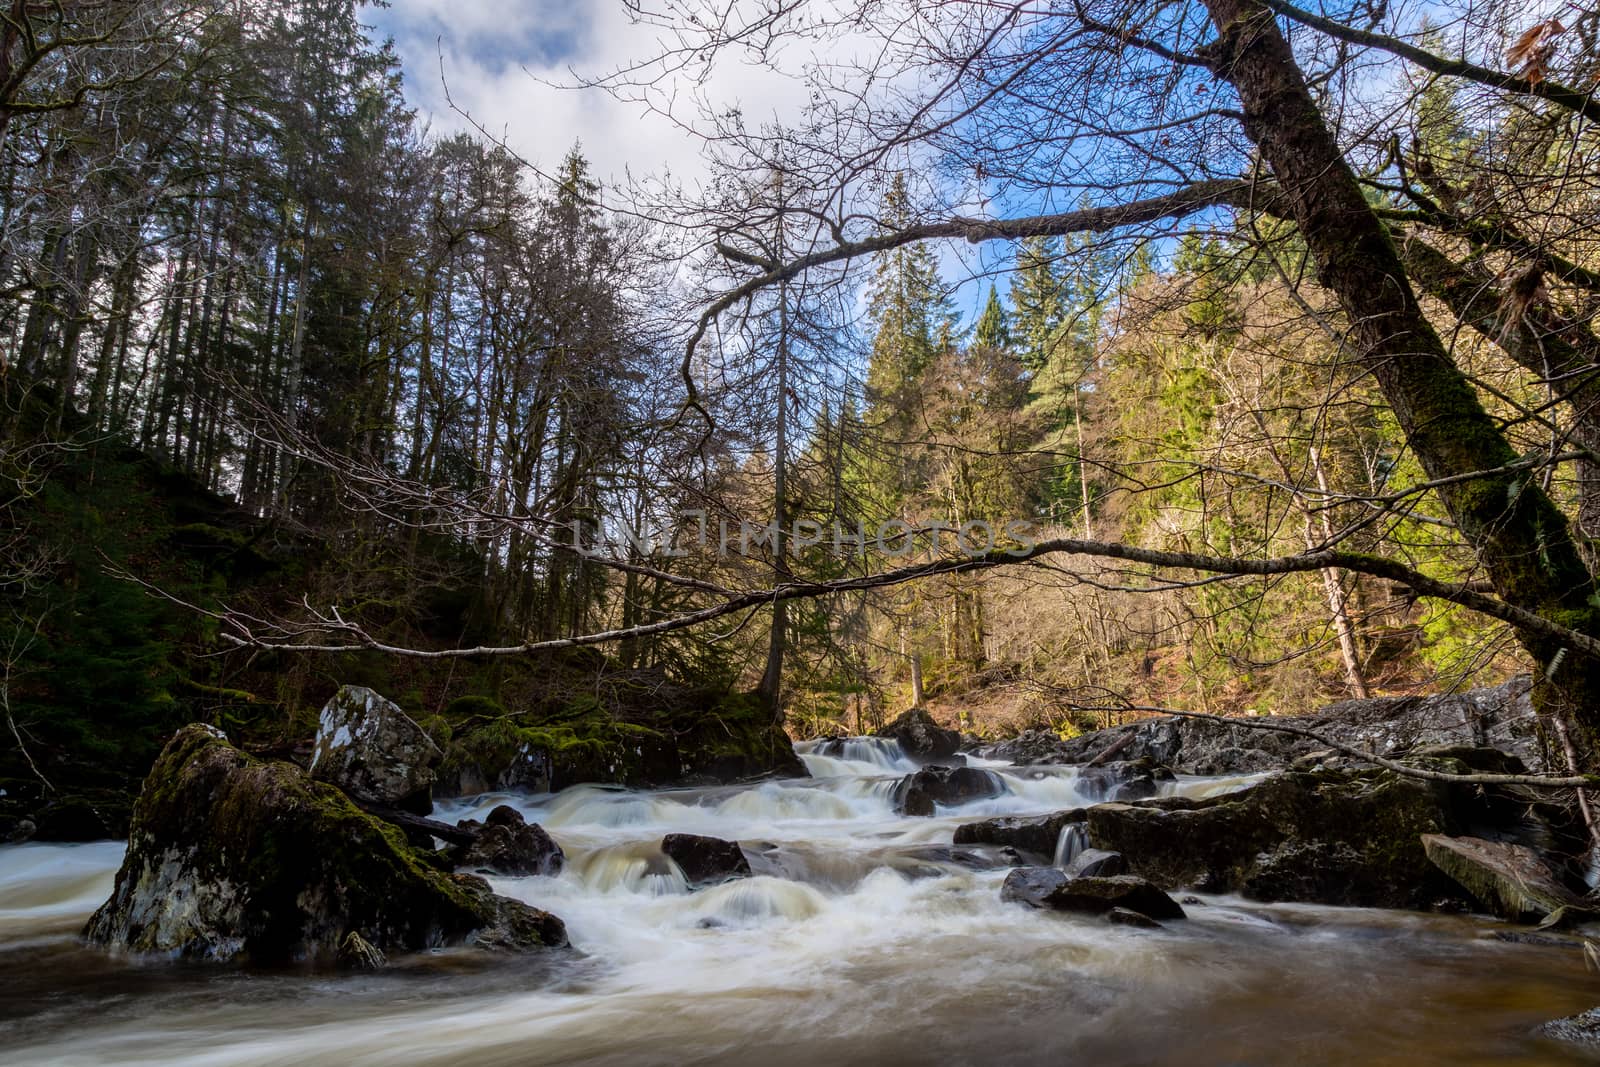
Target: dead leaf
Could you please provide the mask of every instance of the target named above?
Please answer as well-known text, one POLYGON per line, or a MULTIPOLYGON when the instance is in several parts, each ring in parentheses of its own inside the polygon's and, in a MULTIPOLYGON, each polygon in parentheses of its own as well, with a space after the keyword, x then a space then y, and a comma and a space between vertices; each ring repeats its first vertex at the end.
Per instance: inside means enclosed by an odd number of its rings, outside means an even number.
POLYGON ((1553 55, 1557 39, 1567 30, 1558 19, 1552 18, 1536 24, 1523 32, 1507 51, 1507 62, 1531 83, 1537 84, 1545 79, 1549 62, 1553 55))

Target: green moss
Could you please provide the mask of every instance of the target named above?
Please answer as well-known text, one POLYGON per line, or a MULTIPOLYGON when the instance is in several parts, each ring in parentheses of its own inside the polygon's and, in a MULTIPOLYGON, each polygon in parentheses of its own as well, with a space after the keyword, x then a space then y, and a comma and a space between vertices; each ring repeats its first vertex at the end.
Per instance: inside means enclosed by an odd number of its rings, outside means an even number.
POLYGON ((478 695, 467 695, 452 700, 445 708, 442 714, 448 720, 459 722, 472 717, 495 718, 505 718, 509 713, 501 704, 489 697, 478 695))

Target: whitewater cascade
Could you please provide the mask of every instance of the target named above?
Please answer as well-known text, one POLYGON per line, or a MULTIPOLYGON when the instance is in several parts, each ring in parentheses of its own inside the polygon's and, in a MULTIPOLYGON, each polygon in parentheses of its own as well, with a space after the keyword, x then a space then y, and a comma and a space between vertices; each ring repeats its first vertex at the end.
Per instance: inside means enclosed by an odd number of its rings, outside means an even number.
MULTIPOLYGON (((570 860, 559 876, 490 879, 496 888, 564 918, 576 951, 499 961, 450 952, 395 961, 384 972, 337 976, 252 972, 110 958, 80 945, 74 934, 108 892, 123 849, 118 843, 0 847, 0 1046, 9 1065, 592 1064, 1036 1063, 1047 1060, 1120 1064, 1561 1062, 1528 1057, 1524 1023, 1594 1006, 1600 983, 1545 949, 1493 940, 1489 923, 1460 917, 1260 904, 1210 896, 1165 930, 1134 930, 1093 917, 1040 913, 998 898, 1007 868, 973 860, 983 849, 950 845, 956 825, 979 818, 1054 812, 1087 804, 1074 767, 1017 767, 972 760, 1001 779, 1001 794, 912 819, 893 812, 895 784, 917 768, 890 739, 852 738, 797 746, 812 778, 727 787, 641 791, 582 785, 554 795, 492 794, 440 804, 439 819, 480 818, 504 802, 550 831, 570 860), (702 834, 741 842, 753 875, 695 892, 659 845, 666 833, 702 834)), ((1159 785, 1164 794, 1196 797, 1249 785, 1253 779, 1180 778, 1159 785)), ((1064 863, 1088 843, 1080 825, 1068 825, 1048 862, 1064 863)))

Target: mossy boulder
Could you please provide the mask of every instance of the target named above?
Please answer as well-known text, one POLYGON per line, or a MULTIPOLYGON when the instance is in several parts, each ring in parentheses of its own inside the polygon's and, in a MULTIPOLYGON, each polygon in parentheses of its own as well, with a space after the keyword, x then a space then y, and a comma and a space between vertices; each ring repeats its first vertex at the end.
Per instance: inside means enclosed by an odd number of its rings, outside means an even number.
POLYGON ((1381 907, 1420 908, 1458 893, 1429 861, 1421 843, 1423 834, 1450 833, 1456 822, 1447 791, 1440 785, 1383 771, 1344 771, 1275 774, 1252 788, 1204 800, 1165 798, 1138 803, 1108 803, 1084 809, 1088 838, 1093 847, 1123 853, 1133 873, 1166 888, 1190 887, 1213 892, 1237 892, 1253 899, 1381 907))
POLYGON ((678 709, 636 721, 624 719, 591 702, 577 704, 546 714, 514 714, 503 711, 494 717, 476 716, 469 728, 458 731, 448 748, 438 790, 445 795, 467 795, 502 790, 549 792, 588 782, 648 788, 674 785, 722 783, 773 776, 804 777, 808 775, 788 736, 751 702, 728 697, 708 707, 678 709))
POLYGON ((84 934, 92 943, 129 951, 272 964, 296 961, 334 963, 355 943, 382 955, 454 945, 517 951, 567 944, 564 926, 555 916, 492 893, 482 878, 442 873, 408 845, 401 830, 360 811, 338 788, 313 780, 293 764, 260 761, 236 749, 214 728, 191 724, 178 732, 158 758, 135 805, 129 847, 110 899, 91 918, 84 934))
POLYGON ((309 772, 314 779, 332 784, 357 800, 426 815, 432 811, 431 787, 436 778, 435 769, 444 753, 431 737, 398 706, 367 687, 342 686, 321 710, 309 772))

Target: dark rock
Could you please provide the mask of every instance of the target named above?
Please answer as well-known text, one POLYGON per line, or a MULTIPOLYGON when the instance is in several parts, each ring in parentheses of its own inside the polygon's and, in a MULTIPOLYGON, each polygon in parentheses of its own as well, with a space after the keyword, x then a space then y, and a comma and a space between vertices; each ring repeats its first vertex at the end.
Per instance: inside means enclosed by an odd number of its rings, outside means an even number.
POLYGON ((937 804, 951 805, 999 795, 1005 790, 999 776, 984 770, 966 767, 953 768, 926 767, 900 780, 893 792, 893 803, 897 813, 910 816, 933 816, 937 804))
POLYGON ((923 845, 904 850, 901 855, 908 859, 955 866, 977 871, 1024 866, 1027 862, 1015 848, 978 845, 964 848, 956 846, 936 845, 923 845))
MULTIPOLYGON (((1065 744, 1058 735, 1048 731, 1038 730, 1026 730, 1016 737, 995 743, 978 746, 972 751, 986 758, 1007 760, 1018 766, 1027 766, 1070 762, 1064 756, 1065 744)), ((1085 757, 1075 762, 1084 762, 1085 757)))
POLYGON ((1382 771, 1329 771, 1314 773, 1281 772, 1248 789, 1199 801, 1168 797, 1136 804, 1102 804, 1085 810, 1090 845, 1123 853, 1133 872, 1167 888, 1192 887, 1211 892, 1237 892, 1254 899, 1416 909, 1451 891, 1449 883, 1429 862, 1420 841, 1423 834, 1449 832, 1454 824, 1447 791, 1442 786, 1382 771))
POLYGON ((444 754, 431 737, 396 705, 369 689, 344 685, 322 710, 310 765, 310 777, 336 786, 358 801, 397 808, 426 816, 432 811, 431 787, 436 779, 435 769, 444 754))
POLYGON ((1140 928, 1161 928, 1161 924, 1154 919, 1139 912, 1120 907, 1115 907, 1105 914, 1107 919, 1110 923, 1140 928))
POLYGON ((1532 849, 1517 844, 1484 840, 1472 837, 1450 837, 1429 833, 1421 838, 1427 858, 1493 914, 1514 921, 1537 922, 1566 906, 1580 904, 1577 896, 1560 884, 1554 874, 1532 849))
POLYGON ((688 834, 669 834, 662 839, 661 849, 683 872, 691 887, 696 888, 718 884, 737 878, 748 877, 751 873, 750 863, 737 843, 712 837, 688 834))
MULTIPOLYGON (((1496 687, 1430 697, 1387 697, 1348 701, 1323 707, 1311 715, 1288 717, 1282 720, 1339 742, 1391 758, 1434 746, 1489 747, 1514 755, 1535 772, 1542 769, 1529 695, 1531 681, 1524 676, 1496 687)), ((1132 735, 1117 755, 1128 760, 1146 757, 1186 774, 1227 775, 1282 769, 1300 758, 1328 748, 1326 744, 1293 734, 1249 728, 1247 719, 1224 721, 1168 716, 1097 731, 1065 741, 1037 730, 980 750, 980 754, 1024 765, 1043 763, 1083 764, 1132 735)))
POLYGON ((985 844, 1010 846, 1027 853, 1048 859, 1053 858, 1062 830, 1069 824, 1083 821, 1086 814, 1081 809, 1038 816, 1013 816, 994 818, 960 825, 956 827, 953 840, 955 844, 985 844))
POLYGON ((1114 800, 1119 801, 1145 799, 1158 795, 1160 783, 1173 781, 1175 776, 1172 770, 1147 757, 1134 760, 1114 761, 1094 766, 1087 766, 1080 770, 1076 785, 1085 797, 1094 800, 1114 800))
POLYGON ((1021 867, 1010 872, 1002 885, 1001 900, 1010 903, 1021 903, 1038 908, 1050 908, 1052 895, 1063 888, 1071 878, 1063 871, 1054 867, 1021 867))
POLYGON ((380 955, 456 945, 515 951, 566 944, 564 925, 555 916, 494 894, 480 877, 439 873, 406 843, 400 830, 361 811, 337 788, 311 779, 294 764, 259 761, 234 748, 213 728, 191 724, 170 740, 147 778, 135 807, 129 846, 110 899, 91 917, 84 935, 93 943, 125 950, 221 960, 337 962, 353 935, 380 955))
POLYGON ((38 811, 34 819, 35 827, 32 839, 49 842, 86 842, 110 839, 116 836, 107 819, 89 800, 71 795, 49 804, 38 811))
POLYGON ((1258 747, 1226 745, 1212 752, 1196 755, 1184 768, 1186 773, 1204 776, 1222 776, 1257 773, 1279 769, 1285 764, 1283 755, 1258 747))
POLYGON ((540 825, 527 823, 521 813, 507 805, 500 805, 490 812, 472 844, 461 850, 458 865, 477 871, 510 876, 554 875, 565 867, 565 857, 560 847, 540 825))
POLYGON ((1129 875, 1104 877, 1073 877, 1051 899, 1052 905, 1058 909, 1098 913, 1118 908, 1130 910, 1154 919, 1183 919, 1185 915, 1181 907, 1167 894, 1147 880, 1129 875))
POLYGON ((1128 865, 1125 857, 1118 853, 1089 847, 1078 853, 1065 868, 1067 874, 1074 877, 1108 877, 1122 875, 1128 873, 1128 865))
POLYGON ((1443 744, 1422 746, 1412 749, 1406 757, 1409 762, 1432 761, 1455 764, 1451 769, 1466 772, 1506 774, 1523 774, 1528 770, 1522 760, 1513 753, 1484 745, 1443 744))
POLYGON ((1185 917, 1182 908, 1158 887, 1142 878, 1128 875, 1105 877, 1074 877, 1056 868, 1019 868, 1008 875, 1002 887, 1002 901, 1022 903, 1032 907, 1075 912, 1104 913, 1116 908, 1124 908, 1155 919, 1179 919, 1185 917))
POLYGON ((1592 1051, 1600 1050, 1600 1008, 1595 1008, 1581 1014, 1544 1023, 1535 1029, 1535 1035, 1592 1051))
POLYGON ((964 757, 957 756, 962 738, 958 731, 939 726, 928 712, 920 708, 912 708, 899 716, 877 732, 875 736, 895 738, 908 758, 920 763, 943 763, 949 765, 964 765, 964 757))
POLYGON ((1582 949, 1583 941, 1575 937, 1512 930, 1499 930, 1490 935, 1495 940, 1509 943, 1545 947, 1555 947, 1567 949, 1582 949))
POLYGON ((804 778, 810 775, 787 734, 765 714, 719 715, 704 709, 685 713, 683 720, 660 722, 660 729, 605 718, 561 724, 531 722, 519 727, 485 727, 463 733, 450 742, 436 793, 442 796, 468 796, 497 791, 556 792, 577 784, 601 783, 650 788, 676 785, 732 783, 769 777, 804 778))

